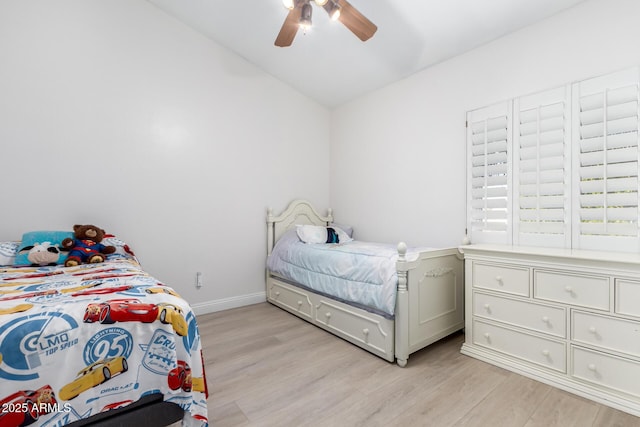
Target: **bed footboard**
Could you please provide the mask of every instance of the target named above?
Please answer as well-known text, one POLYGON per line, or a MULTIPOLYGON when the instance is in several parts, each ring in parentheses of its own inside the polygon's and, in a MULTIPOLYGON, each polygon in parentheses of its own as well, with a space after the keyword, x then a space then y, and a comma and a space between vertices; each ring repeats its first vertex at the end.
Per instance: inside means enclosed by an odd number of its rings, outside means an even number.
POLYGON ((407 246, 401 242, 398 246, 399 259, 397 264, 398 280, 398 290, 396 302, 395 342, 395 352, 398 365, 404 368, 410 354, 454 332, 464 328, 464 277, 463 262, 458 250, 454 248, 421 252, 415 261, 407 261, 406 256, 407 246))

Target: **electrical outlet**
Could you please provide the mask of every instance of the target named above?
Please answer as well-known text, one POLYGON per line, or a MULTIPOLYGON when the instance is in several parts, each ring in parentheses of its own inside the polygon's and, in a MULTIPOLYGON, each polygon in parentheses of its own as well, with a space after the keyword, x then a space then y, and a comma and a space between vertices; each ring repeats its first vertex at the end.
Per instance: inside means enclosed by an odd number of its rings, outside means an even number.
POLYGON ((196 275, 196 288, 201 288, 203 285, 202 273, 201 272, 197 272, 196 275))

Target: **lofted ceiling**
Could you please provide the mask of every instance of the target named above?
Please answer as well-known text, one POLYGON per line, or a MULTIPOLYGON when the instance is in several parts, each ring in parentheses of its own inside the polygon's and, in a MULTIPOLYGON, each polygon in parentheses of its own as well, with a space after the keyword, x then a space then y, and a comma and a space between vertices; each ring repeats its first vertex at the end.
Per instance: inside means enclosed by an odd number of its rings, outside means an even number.
POLYGON ((327 107, 335 107, 426 68, 556 14, 586 0, 349 0, 350 4, 377 25, 378 31, 369 41, 362 42, 339 22, 331 21, 323 9, 313 4, 313 27, 305 35, 300 29, 291 47, 282 48, 273 45, 288 12, 279 0, 148 0, 153 4, 220 44, 327 107))

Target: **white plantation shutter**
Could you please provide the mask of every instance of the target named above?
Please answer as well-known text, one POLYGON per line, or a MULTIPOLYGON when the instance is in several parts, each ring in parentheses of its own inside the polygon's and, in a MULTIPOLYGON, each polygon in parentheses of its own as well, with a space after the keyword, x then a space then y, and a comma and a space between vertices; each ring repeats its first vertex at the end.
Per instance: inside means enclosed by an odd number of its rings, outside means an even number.
POLYGON ((511 101, 467 113, 468 167, 469 173, 467 186, 468 226, 468 233, 473 243, 511 243, 511 182, 511 101))
POLYGON ((573 212, 573 248, 625 251, 636 251, 640 248, 638 236, 638 189, 640 183, 638 177, 638 86, 639 78, 638 69, 635 68, 573 84, 573 183, 574 189, 573 212))
POLYGON ((571 244, 570 194, 570 135, 569 124, 570 87, 567 86, 516 99, 514 103, 514 134, 513 138, 514 154, 513 179, 514 244, 540 246, 565 247, 571 244))
POLYGON ((495 243, 618 251, 640 251, 640 154, 639 136, 640 116, 640 70, 636 67, 484 108, 467 113, 467 232, 473 243, 495 243))

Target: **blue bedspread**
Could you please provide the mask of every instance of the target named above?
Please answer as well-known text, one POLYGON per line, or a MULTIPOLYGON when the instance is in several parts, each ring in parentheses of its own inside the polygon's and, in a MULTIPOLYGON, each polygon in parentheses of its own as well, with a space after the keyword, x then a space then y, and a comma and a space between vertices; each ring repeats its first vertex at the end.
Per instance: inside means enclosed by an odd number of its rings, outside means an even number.
MULTIPOLYGON (((279 239, 267 261, 267 267, 270 272, 321 293, 383 313, 388 316, 394 316, 397 285, 396 263, 398 259, 398 253, 395 245, 356 241, 334 244, 307 244, 300 241, 294 229, 286 233, 279 239)), ((408 259, 415 257, 415 252, 411 251, 407 254, 408 259)))

